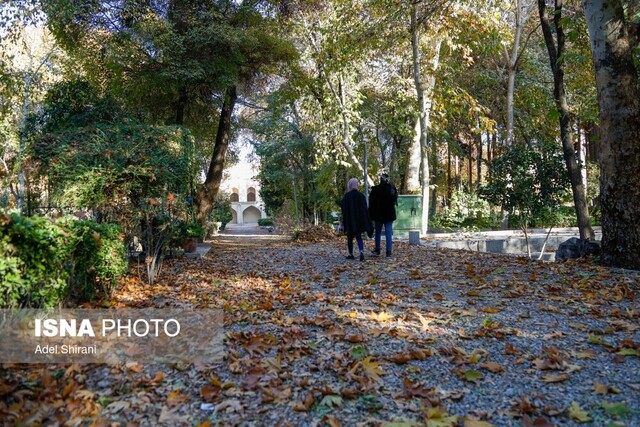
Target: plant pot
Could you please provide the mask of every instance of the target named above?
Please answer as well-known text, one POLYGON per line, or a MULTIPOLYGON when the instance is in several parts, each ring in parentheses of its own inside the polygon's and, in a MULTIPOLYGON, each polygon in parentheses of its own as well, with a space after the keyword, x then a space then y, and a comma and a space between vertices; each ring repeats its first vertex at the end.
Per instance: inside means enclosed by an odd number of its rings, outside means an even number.
POLYGON ((198 239, 196 238, 185 238, 182 243, 182 249, 186 252, 195 252, 197 247, 198 239))

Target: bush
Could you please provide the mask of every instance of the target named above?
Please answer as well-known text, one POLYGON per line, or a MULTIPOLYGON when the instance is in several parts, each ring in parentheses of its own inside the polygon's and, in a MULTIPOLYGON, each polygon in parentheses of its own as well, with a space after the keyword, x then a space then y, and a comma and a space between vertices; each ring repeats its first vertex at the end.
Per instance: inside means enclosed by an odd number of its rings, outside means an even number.
POLYGON ((63 220, 56 222, 40 217, 25 217, 16 212, 0 213, 0 307, 19 307, 50 308, 58 306, 66 300, 80 302, 92 299, 96 292, 112 293, 118 280, 126 270, 125 247, 121 240, 119 227, 109 224, 99 224, 89 221, 81 221, 63 220))
POLYGON ((205 236, 205 230, 202 225, 197 222, 194 222, 181 220, 176 222, 174 228, 175 238, 181 241, 186 238, 194 238, 203 239, 205 236))
POLYGON ((0 214, 0 307, 40 307, 49 308, 57 306, 65 297, 69 280, 70 248, 66 231, 45 218, 37 217, 24 217, 16 212, 0 214))
POLYGON ((262 218, 258 220, 258 225, 261 226, 273 226, 274 223, 272 218, 262 218))
POLYGON ((125 246, 122 240, 120 227, 114 224, 98 224, 92 221, 70 221, 69 226, 73 235, 72 264, 71 281, 69 291, 69 297, 77 302, 92 299, 97 292, 110 297, 116 288, 118 279, 126 272, 128 265, 125 256, 125 246))

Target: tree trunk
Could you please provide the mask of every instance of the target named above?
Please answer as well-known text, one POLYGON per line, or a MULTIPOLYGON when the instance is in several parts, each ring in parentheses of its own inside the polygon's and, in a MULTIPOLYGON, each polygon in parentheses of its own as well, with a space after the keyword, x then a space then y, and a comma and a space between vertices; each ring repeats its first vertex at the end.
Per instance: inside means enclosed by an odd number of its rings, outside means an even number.
POLYGON ((429 184, 430 178, 429 153, 427 139, 428 135, 429 117, 432 101, 432 93, 435 86, 435 72, 439 65, 439 58, 442 41, 439 37, 432 40, 431 52, 433 56, 430 60, 429 78, 426 87, 423 82, 421 73, 420 40, 418 17, 418 2, 413 2, 411 8, 411 40, 414 81, 416 89, 419 111, 420 138, 421 176, 422 208, 422 221, 421 234, 426 234, 428 228, 429 208, 429 184))
POLYGON ((601 262, 605 264, 625 268, 640 269, 640 100, 638 90, 637 70, 634 64, 634 46, 631 42, 622 1, 610 0, 582 0, 588 25, 600 108, 601 148, 599 161, 601 173, 600 182, 601 221, 602 225, 601 262))
POLYGON ((421 72, 420 59, 420 46, 417 11, 417 3, 413 2, 411 10, 411 33, 412 55, 415 87, 416 89, 419 108, 420 140, 422 187, 422 216, 421 235, 426 234, 428 227, 429 199, 429 167, 427 147, 427 108, 421 72))
POLYGON ((581 239, 593 240, 595 236, 591 224, 586 197, 586 188, 582 176, 582 170, 577 158, 572 136, 570 114, 565 92, 564 77, 564 67, 565 37, 562 24, 562 16, 563 0, 556 0, 553 18, 556 31, 556 37, 555 44, 550 23, 547 16, 545 0, 538 0, 538 6, 541 24, 553 74, 554 82, 554 96, 556 107, 560 115, 559 122, 563 154, 570 180, 580 236, 581 239))
POLYGON ((514 103, 515 81, 518 64, 520 56, 519 52, 523 28, 529 18, 533 2, 523 4, 523 0, 517 0, 515 11, 515 28, 514 41, 512 47, 511 53, 508 52, 506 46, 504 46, 504 53, 508 71, 507 102, 507 126, 506 145, 512 145, 514 137, 514 103))
POLYGON ((482 174, 482 164, 483 150, 482 133, 478 133, 477 137, 477 149, 476 172, 477 176, 476 181, 476 189, 475 187, 476 193, 480 188, 482 180, 481 178, 482 174))
POLYGON ((232 113, 237 99, 237 88, 234 86, 227 89, 224 98, 223 105, 221 111, 214 149, 205 182, 200 189, 197 199, 197 210, 196 215, 198 222, 204 225, 207 216, 211 211, 213 207, 215 198, 219 190, 223 175, 225 158, 230 138, 232 113))
POLYGON ((410 193, 414 193, 420 190, 420 144, 421 130, 419 118, 414 125, 414 136, 410 146, 409 146, 407 163, 405 173, 404 187, 406 192, 410 193))
POLYGON ((369 185, 373 186, 374 182, 359 160, 356 156, 353 149, 354 145, 351 133, 351 124, 346 103, 346 97, 344 85, 344 79, 340 75, 338 91, 336 90, 329 77, 327 74, 326 79, 327 83, 331 91, 335 98, 340 109, 343 126, 343 130, 342 145, 346 152, 352 165, 356 167, 360 173, 360 176, 365 176, 369 185))

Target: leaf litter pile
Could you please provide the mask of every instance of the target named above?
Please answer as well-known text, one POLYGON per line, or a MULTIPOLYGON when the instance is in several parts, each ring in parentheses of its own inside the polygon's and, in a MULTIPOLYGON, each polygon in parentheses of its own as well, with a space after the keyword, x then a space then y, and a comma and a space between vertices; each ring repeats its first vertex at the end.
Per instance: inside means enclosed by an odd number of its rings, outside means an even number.
POLYGON ((225 356, 220 365, 202 366, 171 364, 143 365, 133 362, 122 365, 4 365, 0 373, 0 419, 6 425, 156 425, 427 426, 640 426, 640 275, 636 272, 599 267, 587 262, 537 263, 513 257, 394 244, 394 257, 369 257, 363 262, 346 260, 345 240, 293 243, 271 237, 218 238, 206 258, 166 260, 161 280, 153 287, 131 276, 110 304, 116 308, 223 308, 225 316, 225 356))

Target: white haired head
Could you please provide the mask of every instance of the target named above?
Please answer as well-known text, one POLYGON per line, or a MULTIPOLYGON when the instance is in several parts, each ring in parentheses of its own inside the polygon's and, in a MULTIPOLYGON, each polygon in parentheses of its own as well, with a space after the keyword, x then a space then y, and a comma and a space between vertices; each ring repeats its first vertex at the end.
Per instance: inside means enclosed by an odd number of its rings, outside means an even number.
POLYGON ((347 189, 348 187, 348 191, 355 190, 353 189, 358 190, 359 184, 358 179, 356 178, 351 178, 348 182, 347 189))

